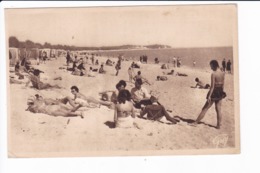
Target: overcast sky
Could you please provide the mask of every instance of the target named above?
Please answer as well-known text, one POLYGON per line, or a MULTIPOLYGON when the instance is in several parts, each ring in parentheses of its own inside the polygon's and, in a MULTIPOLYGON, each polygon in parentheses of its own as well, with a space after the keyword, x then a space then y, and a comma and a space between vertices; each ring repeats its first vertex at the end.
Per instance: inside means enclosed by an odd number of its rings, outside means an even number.
POLYGON ((8 9, 5 11, 6 19, 6 26, 7 36, 15 36, 21 41, 30 40, 41 43, 48 42, 52 44, 57 44, 81 46, 113 46, 127 44, 147 45, 150 44, 165 44, 174 47, 202 47, 229 46, 233 46, 233 37, 237 37, 235 32, 236 28, 236 7, 231 5, 220 5, 216 6, 212 5, 203 6, 195 5, 193 6, 171 6, 149 7, 122 7, 76 8, 53 8, 31 9, 8 9))

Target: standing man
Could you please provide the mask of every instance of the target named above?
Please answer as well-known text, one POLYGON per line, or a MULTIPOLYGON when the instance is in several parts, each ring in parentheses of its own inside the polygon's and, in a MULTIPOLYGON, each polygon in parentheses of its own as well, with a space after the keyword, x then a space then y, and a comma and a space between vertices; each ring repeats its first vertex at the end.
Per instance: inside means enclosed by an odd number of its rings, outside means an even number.
POLYGON ((225 57, 222 62, 222 67, 224 73, 226 70, 226 62, 225 57))
POLYGON ((228 60, 227 65, 227 72, 231 74, 231 62, 232 61, 228 60))
POLYGON ((66 58, 66 63, 68 67, 69 65, 69 64, 71 61, 70 52, 68 50, 66 58))
POLYGON ((116 70, 116 74, 114 75, 118 76, 119 71, 121 68, 121 61, 120 58, 117 62, 117 63, 115 67, 116 70))

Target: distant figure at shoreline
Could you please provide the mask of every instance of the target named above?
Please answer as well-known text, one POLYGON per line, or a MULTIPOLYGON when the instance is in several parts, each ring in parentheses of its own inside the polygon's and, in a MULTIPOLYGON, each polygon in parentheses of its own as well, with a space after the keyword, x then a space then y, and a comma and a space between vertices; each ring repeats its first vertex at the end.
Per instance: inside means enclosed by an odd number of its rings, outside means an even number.
POLYGON ((159 59, 157 57, 154 59, 155 63, 155 64, 159 64, 159 59))
POLYGON ((68 50, 66 58, 66 63, 68 67, 69 65, 69 64, 71 61, 71 59, 69 51, 68 50))
POLYGON ((222 62, 222 69, 225 73, 226 69, 226 62, 225 57, 222 62))
POLYGON ((232 61, 228 60, 226 70, 227 68, 227 72, 231 74, 231 62, 232 61))
POLYGON ((119 71, 121 68, 121 62, 120 58, 117 62, 116 67, 115 65, 116 72, 115 76, 118 76, 119 71))

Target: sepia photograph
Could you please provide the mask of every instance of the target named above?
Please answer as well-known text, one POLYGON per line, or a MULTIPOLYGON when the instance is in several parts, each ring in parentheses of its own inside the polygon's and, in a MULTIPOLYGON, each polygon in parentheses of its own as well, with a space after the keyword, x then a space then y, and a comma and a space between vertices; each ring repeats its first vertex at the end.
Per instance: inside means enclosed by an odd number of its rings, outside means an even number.
POLYGON ((8 8, 4 10, 5 19, 7 96, 8 158, 75 157, 104 156, 149 156, 182 155, 240 154, 240 128, 238 54, 238 20, 236 4, 220 4, 218 5, 186 5, 130 6, 50 8, 8 8))

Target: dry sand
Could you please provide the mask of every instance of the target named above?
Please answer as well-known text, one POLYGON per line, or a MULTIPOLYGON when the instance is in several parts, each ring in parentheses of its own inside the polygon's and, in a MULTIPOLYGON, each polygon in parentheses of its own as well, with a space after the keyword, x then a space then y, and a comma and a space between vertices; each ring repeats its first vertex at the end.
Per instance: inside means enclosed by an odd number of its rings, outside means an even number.
MULTIPOLYGON (((216 130, 216 114, 214 106, 208 111, 201 124, 194 128, 186 124, 191 120, 195 120, 200 112, 206 100, 207 90, 190 88, 196 84, 194 80, 196 76, 206 83, 210 83, 210 68, 208 71, 182 67, 180 68, 175 68, 175 71, 188 74, 188 77, 172 76, 168 76, 168 81, 155 81, 156 75, 162 75, 163 71, 171 71, 160 69, 160 65, 150 64, 143 64, 141 68, 142 73, 153 85, 144 85, 149 91, 159 91, 159 101, 168 109, 172 110, 171 115, 180 117, 182 121, 175 125, 169 124, 164 118, 162 123, 136 118, 136 122, 143 128, 141 129, 134 128, 130 129, 116 129, 110 127, 113 121, 113 115, 114 111, 105 107, 90 109, 84 119, 77 117, 55 117, 39 113, 35 114, 25 110, 28 97, 37 93, 47 98, 61 98, 70 94, 70 86, 77 85, 82 93, 98 98, 98 92, 110 89, 114 90, 117 82, 122 79, 128 80, 128 75, 127 70, 131 62, 127 61, 122 61, 122 68, 116 78, 115 74, 115 67, 104 66, 108 74, 97 74, 95 78, 87 77, 74 76, 65 70, 57 69, 64 66, 66 61, 64 57, 57 60, 50 61, 35 67, 45 72, 44 75, 48 77, 47 81, 63 86, 64 89, 43 90, 39 91, 29 87, 25 88, 24 85, 15 84, 11 84, 9 88, 10 89, 9 122, 8 127, 9 137, 9 157, 37 157, 60 156, 78 156, 101 155, 111 155, 152 154, 173 154, 182 151, 201 149, 197 151, 216 148, 215 138, 220 135, 228 135, 228 140, 224 148, 235 148, 235 126, 234 103, 234 86, 233 75, 227 74, 225 81, 225 90, 227 96, 222 103, 222 126, 220 130, 216 130), (62 76, 62 81, 54 81, 50 79, 56 76, 62 76)), ((127 83, 127 89, 131 89, 134 85, 131 83, 127 83)), ((105 62, 106 58, 102 56, 99 61, 105 62)), ((135 73, 139 70, 135 68, 135 73)), ((94 66, 95 69, 100 66, 94 66)))

